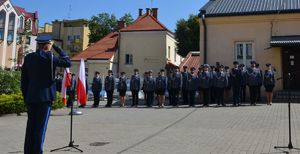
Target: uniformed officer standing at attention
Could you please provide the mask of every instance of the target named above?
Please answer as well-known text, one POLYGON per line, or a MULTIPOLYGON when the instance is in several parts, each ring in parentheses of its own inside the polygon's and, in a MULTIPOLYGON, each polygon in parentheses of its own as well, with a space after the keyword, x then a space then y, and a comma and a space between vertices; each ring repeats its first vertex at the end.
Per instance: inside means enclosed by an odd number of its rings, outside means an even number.
POLYGON ((273 90, 275 86, 275 72, 276 71, 272 70, 272 65, 269 63, 266 64, 267 70, 265 70, 264 77, 264 85, 266 93, 267 103, 267 105, 272 105, 273 95, 273 90))
POLYGON ((125 72, 121 72, 121 76, 119 78, 118 87, 119 97, 120 103, 120 107, 124 107, 125 105, 126 98, 127 84, 127 79, 126 74, 125 72))
POLYGON ((105 90, 107 94, 107 105, 106 103, 105 107, 110 107, 112 106, 113 98, 113 94, 115 87, 115 76, 114 78, 112 70, 109 70, 108 72, 108 76, 106 76, 105 81, 105 90))
POLYGON ((169 102, 173 102, 169 105, 178 106, 179 97, 179 93, 181 88, 182 77, 180 72, 180 68, 178 66, 175 68, 175 72, 173 72, 171 77, 170 78, 171 81, 168 80, 168 82, 171 84, 169 85, 171 90, 170 90, 172 93, 171 97, 168 98, 172 101, 169 102))
POLYGON ((248 68, 247 73, 247 77, 248 75, 247 81, 250 91, 250 97, 251 105, 256 105, 258 90, 259 86, 260 88, 260 84, 262 77, 261 79, 262 74, 259 72, 261 71, 256 68, 256 63, 255 61, 251 61, 251 68, 248 68))
POLYGON ((200 75, 199 82, 201 88, 203 93, 203 106, 209 106, 210 96, 211 98, 210 92, 211 88, 210 90, 212 83, 212 74, 209 70, 209 66, 208 64, 204 64, 203 66, 203 70, 200 75))
POLYGON ((98 107, 99 105, 100 97, 100 93, 102 89, 102 81, 100 76, 100 72, 96 71, 98 72, 95 72, 95 75, 93 79, 92 86, 92 90, 94 98, 94 105, 93 103, 92 107, 98 107))
POLYGON ((165 70, 163 69, 161 69, 158 75, 158 76, 155 81, 155 86, 158 97, 158 107, 164 107, 165 99, 165 94, 167 87, 167 79, 165 75, 165 70))
POLYGON ((53 45, 52 38, 50 35, 41 35, 36 38, 37 44, 37 51, 29 54, 25 57, 24 62, 22 67, 21 84, 21 88, 22 92, 27 108, 27 116, 28 116, 24 149, 24 154, 43 154, 43 147, 47 125, 51 109, 52 102, 56 100, 56 94, 55 71, 56 67, 70 67, 71 63, 69 57, 57 46, 53 45), (51 50, 52 47, 58 53, 59 57, 54 56, 51 50))
POLYGON ((144 78, 144 82, 143 87, 146 94, 146 103, 147 107, 152 107, 153 103, 154 96, 155 86, 155 80, 152 74, 153 73, 152 70, 150 70, 147 75, 145 79, 144 78))
POLYGON ((218 68, 216 68, 216 74, 214 76, 214 84, 216 92, 216 99, 217 105, 218 107, 221 103, 222 106, 226 106, 226 104, 224 102, 224 91, 225 89, 228 85, 228 78, 225 72, 224 71, 224 66, 222 65, 218 68))
POLYGON ((183 66, 183 72, 181 73, 182 75, 182 93, 183 103, 185 106, 188 102, 188 96, 187 83, 189 72, 188 74, 187 68, 188 68, 187 66, 183 66))
POLYGON ((263 84, 263 72, 260 68, 259 65, 260 67, 259 63, 256 63, 256 69, 259 70, 260 74, 261 74, 260 77, 261 77, 259 81, 259 86, 257 92, 257 102, 260 102, 261 100, 261 88, 263 84))
POLYGON ((70 81, 71 79, 71 84, 68 88, 67 86, 67 93, 69 96, 67 102, 67 107, 70 107, 73 103, 75 100, 76 90, 77 82, 75 78, 75 74, 73 73, 72 73, 71 77, 70 81))
POLYGON ((197 89, 198 81, 197 77, 198 78, 197 74, 195 72, 195 67, 191 67, 190 69, 190 73, 189 73, 187 82, 188 98, 188 102, 190 107, 194 107, 195 105, 195 96, 197 89))
POLYGON ((240 96, 242 80, 242 76, 241 71, 238 67, 239 67, 239 64, 236 60, 234 63, 233 61, 234 68, 231 69, 230 76, 231 83, 233 95, 233 106, 239 106, 240 104, 240 96))
POLYGON ((138 69, 134 69, 134 73, 131 77, 130 84, 130 89, 132 93, 132 106, 131 104, 132 108, 134 106, 136 106, 137 108, 139 99, 138 95, 140 90, 140 80, 139 71, 138 69))
POLYGON ((240 64, 239 67, 240 71, 241 69, 242 77, 242 82, 241 86, 240 101, 242 102, 246 102, 246 94, 247 78, 247 71, 244 64, 240 64))
POLYGON ((216 102, 216 91, 213 80, 215 78, 213 78, 216 74, 216 69, 218 69, 214 66, 211 66, 211 72, 210 70, 212 78, 210 92, 210 103, 213 104, 216 102))

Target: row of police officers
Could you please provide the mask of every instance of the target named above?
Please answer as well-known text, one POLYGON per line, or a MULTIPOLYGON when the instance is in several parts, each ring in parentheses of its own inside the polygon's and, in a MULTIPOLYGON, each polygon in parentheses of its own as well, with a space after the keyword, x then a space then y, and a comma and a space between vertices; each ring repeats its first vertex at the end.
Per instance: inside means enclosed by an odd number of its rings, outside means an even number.
MULTIPOLYGON (((203 106, 209 106, 209 104, 216 103, 219 105, 226 106, 224 99, 224 94, 232 90, 233 106, 238 106, 246 100, 246 88, 249 87, 250 99, 250 104, 255 105, 260 96, 260 90, 262 85, 265 86, 267 94, 272 93, 275 83, 275 73, 271 68, 271 64, 265 64, 268 68, 264 73, 257 67, 257 63, 255 61, 251 61, 251 67, 246 68, 246 66, 235 61, 232 69, 220 65, 217 67, 211 67, 207 64, 202 65, 197 72, 195 67, 188 68, 188 67, 184 65, 181 72, 179 67, 177 67, 172 70, 166 75, 164 70, 162 68, 155 78, 152 71, 148 71, 143 74, 143 80, 141 83, 141 77, 138 69, 134 69, 133 75, 130 77, 129 89, 127 89, 127 78, 125 72, 122 72, 117 86, 116 87, 120 95, 121 106, 124 106, 125 100, 125 95, 127 90, 130 90, 132 94, 132 106, 137 106, 139 103, 138 95, 140 90, 143 90, 146 104, 149 108, 153 105, 155 93, 156 94, 159 107, 163 107, 165 102, 165 95, 167 91, 169 95, 169 104, 175 106, 179 105, 180 94, 182 97, 182 104, 186 104, 194 107, 196 98, 196 92, 198 92, 203 103, 203 106)), ((104 86, 108 99, 106 107, 111 107, 113 94, 115 87, 115 79, 112 71, 110 69, 104 81, 104 86)), ((98 71, 93 80, 92 88, 94 93, 95 101, 94 106, 98 106, 99 102, 99 93, 101 90, 102 82, 98 71)), ((267 97, 268 104, 272 104, 272 99, 268 94, 267 97)))

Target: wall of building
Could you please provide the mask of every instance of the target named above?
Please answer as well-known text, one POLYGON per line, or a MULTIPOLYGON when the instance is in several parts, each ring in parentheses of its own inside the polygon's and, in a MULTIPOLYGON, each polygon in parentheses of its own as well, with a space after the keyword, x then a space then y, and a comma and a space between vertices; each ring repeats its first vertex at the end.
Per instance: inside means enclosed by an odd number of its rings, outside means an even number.
POLYGON ((178 54, 177 53, 177 44, 176 44, 177 42, 174 37, 173 34, 169 34, 167 35, 166 36, 166 43, 167 43, 166 45, 167 57, 170 61, 171 62, 174 64, 176 64, 178 67, 180 64, 182 59, 180 55, 178 54), (169 50, 169 46, 170 48, 170 56, 168 51, 169 50))
POLYGON ((121 32, 120 57, 120 72, 125 72, 132 75, 133 69, 138 68, 140 72, 144 72, 148 70, 152 70, 155 76, 159 70, 163 68, 164 70, 167 60, 167 44, 166 35, 167 35, 165 31, 150 31, 148 32, 121 32), (125 54, 133 54, 133 64, 128 66, 125 62, 125 54))
MULTIPOLYGON (((282 76, 282 71, 281 48, 269 48, 270 44, 271 36, 290 35, 300 35, 299 27, 300 25, 300 14, 285 14, 281 15, 271 15, 251 16, 229 17, 222 17, 206 18, 207 26, 207 41, 207 59, 209 64, 215 64, 215 62, 220 62, 225 65, 232 66, 232 63, 235 59, 235 42, 253 42, 253 60, 255 60, 261 64, 261 68, 265 70, 265 63, 271 62, 277 71, 277 77, 282 76)), ((204 52, 204 47, 203 25, 200 20, 200 51, 204 52)), ((276 87, 276 91, 283 88, 282 82, 278 81, 276 87)))

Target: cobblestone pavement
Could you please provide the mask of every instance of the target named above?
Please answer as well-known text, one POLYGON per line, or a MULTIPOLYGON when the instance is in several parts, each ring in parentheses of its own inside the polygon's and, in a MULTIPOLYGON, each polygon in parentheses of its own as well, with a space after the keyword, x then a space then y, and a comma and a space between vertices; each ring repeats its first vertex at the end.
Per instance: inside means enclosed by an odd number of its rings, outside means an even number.
MULTIPOLYGON (((117 107, 109 108, 88 108, 80 109, 84 115, 74 116, 74 136, 75 144, 79 144, 81 149, 87 154, 203 154, 219 154, 223 153, 234 154, 285 153, 284 151, 274 149, 273 146, 288 146, 288 108, 287 104, 281 103, 270 106, 264 105, 235 107, 230 107, 188 108, 184 106, 177 108, 166 107, 162 109, 156 108, 121 108, 117 107)), ((26 122, 26 113, 21 116, 11 115, 7 115, 0 117, 0 145, 1 153, 5 154, 22 153, 26 122)), ((51 149, 67 145, 69 141, 69 109, 63 109, 53 112, 49 122, 45 144, 45 153, 49 154, 51 149)), ((292 139, 294 147, 300 147, 300 104, 292 104, 292 139)), ((65 151, 53 152, 53 154, 59 154, 78 153, 72 149, 71 151, 65 151)), ((300 153, 300 151, 293 150, 289 153, 300 153)))

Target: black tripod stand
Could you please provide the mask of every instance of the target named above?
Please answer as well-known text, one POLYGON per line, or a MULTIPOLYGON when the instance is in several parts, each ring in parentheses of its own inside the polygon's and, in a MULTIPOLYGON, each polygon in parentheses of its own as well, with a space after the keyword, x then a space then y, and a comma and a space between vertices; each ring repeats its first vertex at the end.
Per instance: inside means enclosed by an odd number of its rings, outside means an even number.
MULTIPOLYGON (((288 113, 289 129, 289 141, 288 146, 276 146, 273 148, 278 149, 287 149, 291 150, 293 149, 300 150, 299 148, 297 148, 293 147, 291 136, 291 84, 290 86, 291 81, 290 83, 291 77, 291 73, 288 73, 287 79, 288 91, 288 113)), ((280 78, 277 80, 283 79, 286 77, 282 77, 284 78, 280 78)), ((294 74, 297 72, 292 73, 294 74)))
POLYGON ((78 150, 79 152, 83 152, 82 150, 78 148, 80 146, 78 145, 74 145, 74 142, 72 138, 73 128, 73 102, 71 103, 71 107, 70 118, 71 116, 70 125, 70 138, 69 145, 59 148, 51 150, 50 152, 52 152, 68 148, 71 148, 69 149, 68 150, 68 151, 72 149, 72 148, 78 150))

